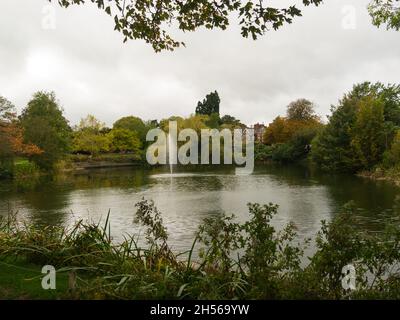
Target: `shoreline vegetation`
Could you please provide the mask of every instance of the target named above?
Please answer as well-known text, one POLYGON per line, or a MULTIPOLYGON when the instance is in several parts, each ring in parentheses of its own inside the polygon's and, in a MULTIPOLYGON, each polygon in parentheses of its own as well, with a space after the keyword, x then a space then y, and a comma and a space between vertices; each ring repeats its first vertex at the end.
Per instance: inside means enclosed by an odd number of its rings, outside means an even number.
MULTIPOLYGON (((45 173, 67 172, 84 168, 94 168, 139 165, 147 165, 145 158, 146 151, 150 144, 146 139, 146 134, 150 129, 159 128, 165 132, 169 132, 169 121, 176 121, 178 132, 187 128, 193 129, 199 135, 203 129, 231 130, 238 129, 246 130, 247 126, 233 116, 229 115, 220 116, 220 106, 221 100, 217 91, 207 95, 203 100, 198 102, 195 112, 188 117, 173 116, 166 119, 145 121, 135 116, 126 116, 116 121, 111 128, 91 115, 82 119, 78 125, 71 127, 54 93, 42 92, 35 93, 25 109, 17 117, 14 104, 0 96, 0 178, 11 178, 20 179, 32 177, 45 173)), ((306 99, 299 99, 290 103, 286 109, 286 115, 278 115, 268 126, 254 125, 255 145, 254 154, 256 163, 308 163, 322 171, 355 174, 368 178, 392 181, 399 185, 400 145, 400 85, 364 82, 356 85, 333 106, 326 122, 316 112, 316 104, 306 99)))
POLYGON ((40 227, 18 221, 12 214, 0 221, 0 294, 2 298, 49 299, 304 299, 400 299, 400 274, 398 268, 400 260, 400 226, 398 220, 389 222, 385 231, 380 234, 367 234, 354 226, 354 207, 350 202, 330 223, 322 222, 322 227, 315 239, 316 247, 312 257, 304 257, 304 250, 310 242, 299 243, 296 239, 296 227, 291 223, 281 230, 276 230, 271 224, 271 220, 278 212, 278 206, 271 204, 265 205, 249 204, 249 221, 242 223, 236 222, 235 217, 226 215, 206 219, 199 228, 190 250, 182 253, 173 252, 168 244, 168 230, 164 227, 161 214, 152 202, 143 199, 136 206, 135 222, 144 228, 145 245, 139 246, 138 235, 132 235, 119 244, 113 244, 108 216, 104 224, 79 221, 70 230, 60 226, 40 227), (56 290, 43 290, 41 284, 43 265, 55 266, 56 271, 56 290), (348 290, 343 283, 343 267, 353 265, 357 272, 355 278, 356 290, 348 290), (307 265, 302 264, 302 259, 307 259, 307 265))
POLYGON ((386 181, 395 184, 395 185, 400 187, 400 169, 396 167, 397 168, 395 168, 386 169, 378 168, 373 171, 364 171, 357 174, 357 176, 364 178, 371 179, 377 181, 386 181))

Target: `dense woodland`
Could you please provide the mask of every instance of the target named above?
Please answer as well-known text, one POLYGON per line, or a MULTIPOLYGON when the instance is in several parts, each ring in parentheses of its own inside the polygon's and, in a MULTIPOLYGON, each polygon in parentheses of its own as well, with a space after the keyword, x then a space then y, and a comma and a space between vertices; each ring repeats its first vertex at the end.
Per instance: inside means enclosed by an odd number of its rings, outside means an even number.
POLYGON ((338 104, 331 107, 331 112, 325 125, 315 114, 312 103, 306 100, 300 100, 289 105, 286 117, 278 116, 267 128, 264 137, 265 145, 259 146, 257 155, 259 159, 271 159, 283 162, 294 162, 307 158, 323 170, 354 173, 366 170, 387 169, 398 166, 400 158, 400 126, 400 86, 396 85, 366 82, 356 85, 339 100, 338 104), (293 113, 293 108, 296 104, 300 105, 296 108, 302 112, 293 113))

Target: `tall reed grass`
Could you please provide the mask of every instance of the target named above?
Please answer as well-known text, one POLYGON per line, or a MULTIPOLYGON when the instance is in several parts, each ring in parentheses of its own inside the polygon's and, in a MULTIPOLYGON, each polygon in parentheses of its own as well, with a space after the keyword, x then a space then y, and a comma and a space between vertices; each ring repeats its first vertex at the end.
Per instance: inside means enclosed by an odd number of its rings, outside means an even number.
POLYGON ((323 222, 321 230, 316 238, 316 253, 310 258, 304 257, 305 244, 296 242, 295 226, 291 224, 279 232, 271 225, 271 218, 278 213, 278 206, 271 204, 265 205, 249 204, 250 220, 243 224, 237 223, 234 216, 222 216, 204 221, 197 234, 189 251, 180 253, 173 252, 168 244, 168 232, 163 224, 162 215, 151 201, 142 200, 136 206, 135 220, 146 228, 145 237, 146 245, 140 247, 137 236, 126 237, 122 243, 116 244, 112 241, 109 221, 110 213, 102 224, 79 221, 70 229, 60 226, 39 227, 19 221, 13 213, 0 221, 0 258, 24 259, 28 263, 38 265, 54 265, 60 273, 65 272, 73 275, 74 289, 67 298, 94 299, 305 299, 400 298, 400 279, 398 269, 400 257, 400 228, 394 222, 381 236, 365 234, 354 226, 354 207, 350 204, 330 223, 323 222), (345 290, 342 285, 342 267, 353 263, 357 272, 356 276, 357 290, 351 291, 345 290), (302 262, 308 260, 306 267, 302 262))

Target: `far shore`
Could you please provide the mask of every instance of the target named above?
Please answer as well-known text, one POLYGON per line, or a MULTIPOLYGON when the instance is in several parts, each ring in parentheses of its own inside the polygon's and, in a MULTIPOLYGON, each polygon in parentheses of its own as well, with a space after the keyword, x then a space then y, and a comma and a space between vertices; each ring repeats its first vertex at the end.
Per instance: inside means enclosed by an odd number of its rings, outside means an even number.
POLYGON ((364 178, 372 179, 376 181, 387 181, 393 183, 397 186, 400 186, 400 177, 398 173, 397 172, 393 172, 393 170, 386 171, 380 170, 382 169, 378 169, 374 171, 365 171, 355 174, 358 176, 364 178))

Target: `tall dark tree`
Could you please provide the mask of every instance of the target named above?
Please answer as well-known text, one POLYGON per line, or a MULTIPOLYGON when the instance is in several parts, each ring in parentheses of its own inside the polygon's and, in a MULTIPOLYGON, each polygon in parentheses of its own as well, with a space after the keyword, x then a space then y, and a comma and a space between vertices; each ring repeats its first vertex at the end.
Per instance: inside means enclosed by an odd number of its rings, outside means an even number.
POLYGON ((206 97, 202 102, 200 101, 198 102, 196 110, 196 114, 207 115, 218 114, 219 116, 220 104, 220 100, 219 95, 217 91, 213 92, 209 93, 211 94, 206 95, 206 97))
POLYGON ((31 143, 39 147, 44 152, 40 154, 32 156, 32 160, 38 164, 42 169, 51 170, 56 162, 62 158, 69 150, 72 129, 69 126, 68 122, 63 115, 63 111, 60 107, 53 92, 36 92, 27 106, 23 111, 20 117, 21 124, 24 129, 24 139, 27 143, 31 143))

